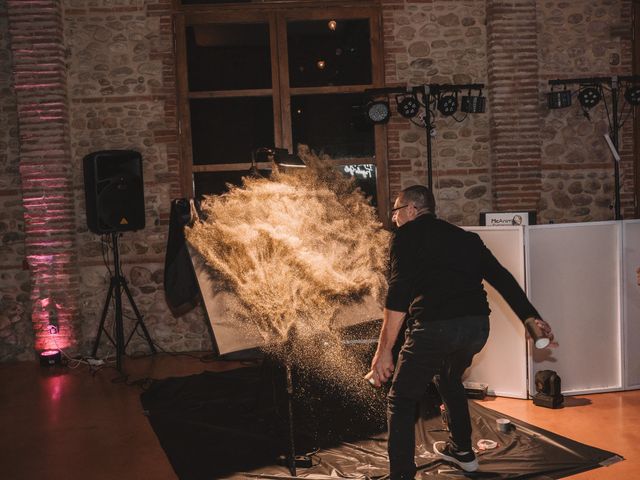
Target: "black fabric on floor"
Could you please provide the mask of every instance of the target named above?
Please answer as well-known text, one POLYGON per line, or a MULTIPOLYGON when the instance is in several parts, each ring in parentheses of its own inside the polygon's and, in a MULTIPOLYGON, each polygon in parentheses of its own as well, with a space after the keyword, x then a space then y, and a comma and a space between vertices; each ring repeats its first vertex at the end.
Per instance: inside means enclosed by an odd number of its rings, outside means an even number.
MULTIPOLYGON (((141 396, 142 404, 153 428, 180 480, 207 480, 221 478, 287 478, 290 474, 287 468, 276 463, 277 456, 288 452, 288 431, 282 371, 277 368, 263 366, 218 373, 207 372, 191 376, 156 381, 141 396)), ((432 452, 432 442, 447 439, 434 395, 426 395, 416 425, 416 462, 420 468, 416 478, 439 479, 479 478, 486 479, 556 479, 621 460, 616 454, 579 443, 520 421, 470 402, 474 446, 480 438, 499 442, 496 449, 479 452, 480 471, 468 474, 436 458, 432 452), (516 428, 506 434, 496 431, 496 418, 509 418, 516 428)), ((383 392, 371 389, 372 403, 367 407, 316 382, 297 378, 294 405, 296 454, 312 453, 312 468, 297 468, 297 476, 311 478, 385 478, 388 473, 383 392)))

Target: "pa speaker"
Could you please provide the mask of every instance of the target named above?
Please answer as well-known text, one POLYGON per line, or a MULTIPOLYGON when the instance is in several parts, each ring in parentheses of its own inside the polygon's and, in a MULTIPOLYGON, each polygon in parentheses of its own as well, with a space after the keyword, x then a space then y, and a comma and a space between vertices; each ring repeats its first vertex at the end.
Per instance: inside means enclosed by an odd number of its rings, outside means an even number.
POLYGON ((87 223, 89 230, 98 234, 139 230, 145 228, 145 213, 142 168, 142 159, 139 152, 128 150, 108 150, 95 152, 88 155, 83 159, 84 182, 85 192, 87 223))

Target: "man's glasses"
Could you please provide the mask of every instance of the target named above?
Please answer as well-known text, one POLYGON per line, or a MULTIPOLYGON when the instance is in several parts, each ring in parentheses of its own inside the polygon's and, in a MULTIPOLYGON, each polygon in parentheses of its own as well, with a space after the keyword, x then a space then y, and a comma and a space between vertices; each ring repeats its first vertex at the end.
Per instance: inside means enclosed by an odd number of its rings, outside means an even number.
POLYGON ((409 206, 411 204, 406 204, 395 208, 393 208, 389 211, 392 213, 394 213, 399 210, 400 210, 409 206))

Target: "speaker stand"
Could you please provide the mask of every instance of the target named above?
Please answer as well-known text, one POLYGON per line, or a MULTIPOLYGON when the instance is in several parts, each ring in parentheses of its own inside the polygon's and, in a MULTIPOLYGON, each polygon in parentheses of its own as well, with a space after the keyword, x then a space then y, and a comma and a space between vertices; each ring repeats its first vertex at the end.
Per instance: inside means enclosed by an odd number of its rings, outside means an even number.
POLYGON ((152 354, 156 354, 157 352, 141 315, 134 301, 120 268, 120 259, 118 242, 119 234, 113 231, 111 234, 113 253, 114 269, 110 281, 110 285, 102 312, 101 319, 91 355, 95 358, 99 347, 101 335, 103 331, 109 340, 116 348, 116 369, 122 373, 122 357, 125 353, 126 348, 139 325, 140 326, 150 348, 152 354), (135 314, 137 321, 126 342, 124 340, 124 331, 122 307, 122 291, 123 289, 135 314), (112 297, 115 299, 115 340, 109 334, 104 326, 109 309, 112 297))

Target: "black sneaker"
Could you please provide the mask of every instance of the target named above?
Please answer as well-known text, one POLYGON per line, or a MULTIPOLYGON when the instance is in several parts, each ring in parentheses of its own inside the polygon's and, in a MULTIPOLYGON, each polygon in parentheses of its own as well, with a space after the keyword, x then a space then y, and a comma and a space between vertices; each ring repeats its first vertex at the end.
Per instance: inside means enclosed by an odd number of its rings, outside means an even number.
POLYGON ((436 455, 447 461, 455 464, 462 468, 466 472, 471 472, 476 471, 479 467, 478 461, 473 451, 462 453, 457 452, 448 442, 439 441, 433 443, 433 450, 436 455))

